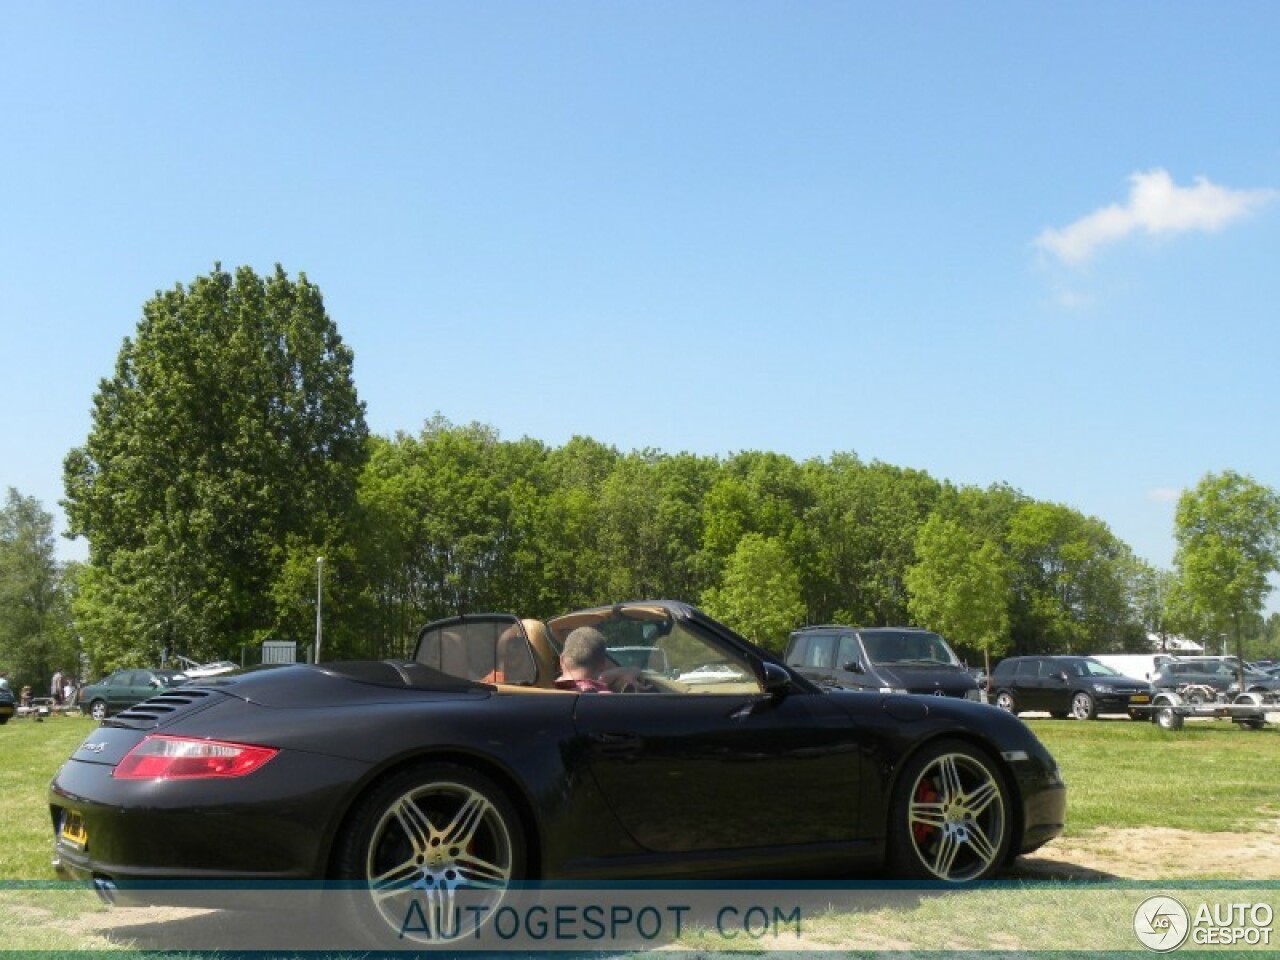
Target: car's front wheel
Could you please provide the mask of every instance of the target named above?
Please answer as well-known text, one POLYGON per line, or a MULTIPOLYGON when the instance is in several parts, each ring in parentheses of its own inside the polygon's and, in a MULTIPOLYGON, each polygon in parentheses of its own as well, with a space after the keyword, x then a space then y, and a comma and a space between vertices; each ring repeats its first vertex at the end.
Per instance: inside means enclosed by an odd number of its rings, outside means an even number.
POLYGON ((995 705, 1004 711, 1015 714, 1017 712, 1015 699, 1010 691, 1002 690, 997 693, 995 701, 995 705))
POLYGON ((523 878, 526 861, 524 833, 518 814, 503 790, 484 774, 452 764, 431 763, 402 770, 376 787, 357 807, 339 844, 334 867, 337 877, 353 888, 351 906, 359 923, 381 941, 389 936, 397 942, 444 943, 475 935, 475 918, 491 916, 503 899, 510 884, 523 878))
POLYGON ((890 867, 906 879, 967 883, 990 877, 1002 865, 1011 844, 1012 820, 1008 790, 999 767, 986 752, 966 742, 946 740, 925 747, 911 759, 902 772, 893 794, 888 849, 890 867))
POLYGON ((1091 720, 1096 719, 1097 715, 1096 701, 1088 692, 1080 691, 1073 695, 1071 702, 1071 715, 1078 720, 1091 720))
POLYGON ((105 719, 108 715, 108 711, 106 701, 99 699, 94 699, 90 706, 90 715, 94 720, 101 721, 105 719))

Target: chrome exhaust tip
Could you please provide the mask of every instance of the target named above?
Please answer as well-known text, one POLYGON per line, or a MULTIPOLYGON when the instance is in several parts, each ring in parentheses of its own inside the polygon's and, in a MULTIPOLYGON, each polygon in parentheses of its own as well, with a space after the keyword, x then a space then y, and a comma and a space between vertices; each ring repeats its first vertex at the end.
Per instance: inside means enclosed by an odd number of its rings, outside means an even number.
POLYGON ((100 900, 104 903, 110 906, 115 906, 117 899, 117 886, 112 880, 101 877, 95 877, 93 880, 93 887, 100 900))

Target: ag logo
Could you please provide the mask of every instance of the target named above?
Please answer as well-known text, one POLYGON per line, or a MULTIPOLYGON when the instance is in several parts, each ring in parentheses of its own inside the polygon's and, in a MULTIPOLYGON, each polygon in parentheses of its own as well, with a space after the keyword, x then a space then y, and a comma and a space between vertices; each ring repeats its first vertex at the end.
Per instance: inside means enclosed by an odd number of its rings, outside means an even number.
POLYGON ((1190 918, 1186 908, 1177 900, 1168 896, 1160 895, 1148 898, 1138 907, 1133 919, 1134 931, 1142 944, 1153 951, 1168 952, 1182 945, 1189 932, 1190 918))

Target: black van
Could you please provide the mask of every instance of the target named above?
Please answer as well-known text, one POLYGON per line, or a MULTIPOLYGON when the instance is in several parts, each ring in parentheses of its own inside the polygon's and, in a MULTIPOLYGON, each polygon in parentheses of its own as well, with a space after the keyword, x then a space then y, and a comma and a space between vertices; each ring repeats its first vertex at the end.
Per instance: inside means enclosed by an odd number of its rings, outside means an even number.
POLYGON ((915 627, 858 628, 838 625, 805 627, 790 634, 784 661, 806 677, 817 682, 888 693, 892 692, 948 696, 973 700, 980 700, 977 681, 959 660, 944 639, 936 633, 915 627))

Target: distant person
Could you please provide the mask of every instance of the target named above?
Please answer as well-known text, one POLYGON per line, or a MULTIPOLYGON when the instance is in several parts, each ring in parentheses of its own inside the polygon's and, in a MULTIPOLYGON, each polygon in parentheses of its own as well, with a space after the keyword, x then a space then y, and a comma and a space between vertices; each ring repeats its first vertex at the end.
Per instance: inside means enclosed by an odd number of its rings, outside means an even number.
POLYGON ((52 678, 50 686, 50 695, 55 704, 62 705, 64 698, 64 676, 60 667, 55 672, 52 678))
POLYGON ((10 685, 8 679, 8 671, 0 668, 0 689, 9 689, 10 685))

